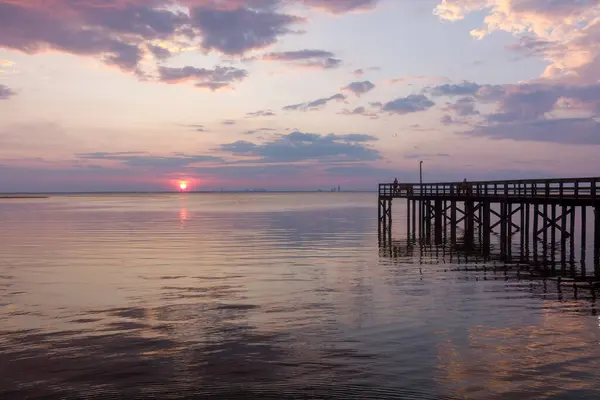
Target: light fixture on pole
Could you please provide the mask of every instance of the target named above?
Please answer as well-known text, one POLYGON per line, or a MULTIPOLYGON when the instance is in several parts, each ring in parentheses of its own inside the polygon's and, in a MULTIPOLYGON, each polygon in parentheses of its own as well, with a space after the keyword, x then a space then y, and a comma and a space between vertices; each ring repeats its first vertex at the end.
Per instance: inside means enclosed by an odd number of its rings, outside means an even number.
POLYGON ((423 162, 421 159, 420 164, 420 184, 424 183, 423 182, 422 175, 422 166, 423 162))

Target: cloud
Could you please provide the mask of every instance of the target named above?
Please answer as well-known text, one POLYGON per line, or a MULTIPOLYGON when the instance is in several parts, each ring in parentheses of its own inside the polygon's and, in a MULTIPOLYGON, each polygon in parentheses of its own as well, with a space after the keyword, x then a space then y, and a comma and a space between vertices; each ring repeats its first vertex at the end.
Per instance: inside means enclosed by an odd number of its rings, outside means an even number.
POLYGON ((265 117, 276 116, 276 114, 271 110, 261 110, 254 112, 250 112, 246 114, 247 119, 248 118, 257 117, 265 117))
POLYGON ((527 121, 519 121, 487 126, 479 126, 463 134, 476 137, 485 137, 493 139, 504 139, 520 141, 528 141, 545 142, 565 144, 588 145, 600 145, 600 123, 592 118, 562 118, 558 119, 550 119, 527 121))
POLYGON ((241 81, 247 77, 247 71, 232 67, 221 67, 219 66, 212 70, 203 68, 198 68, 187 66, 181 68, 165 67, 160 66, 159 69, 160 81, 167 83, 172 84, 190 81, 191 80, 196 81, 195 87, 206 88, 214 90, 229 86, 236 81, 241 81))
POLYGON ((328 103, 332 101, 342 101, 346 100, 346 96, 342 94, 337 94, 330 97, 325 98, 321 98, 310 102, 291 105, 283 107, 283 110, 288 111, 312 111, 320 109, 328 103))
POLYGON ((202 132, 206 132, 205 126, 204 125, 194 124, 191 124, 187 125, 183 125, 185 126, 194 129, 195 131, 202 132))
POLYGON ((333 13, 344 13, 348 12, 366 10, 373 9, 379 2, 379 0, 299 0, 304 4, 318 8, 324 9, 333 13))
POLYGON ((0 84, 0 100, 5 100, 17 94, 13 90, 6 86, 2 84, 0 84))
POLYGON ((342 63, 342 61, 336 58, 332 52, 322 50, 308 49, 304 50, 277 52, 266 53, 261 59, 268 61, 278 61, 291 63, 296 66, 302 67, 326 69, 338 68, 342 63))
POLYGON ((368 81, 363 81, 361 82, 353 82, 340 90, 342 90, 351 92, 357 96, 359 97, 363 94, 367 93, 373 90, 376 86, 372 82, 368 81))
POLYGON ((554 48, 556 48, 556 44, 550 41, 541 39, 531 36, 526 35, 519 38, 517 42, 506 46, 507 49, 528 56, 543 56, 549 51, 554 48))
POLYGON ((465 81, 459 84, 445 84, 433 87, 430 91, 432 96, 459 96, 474 95, 478 92, 481 87, 479 84, 472 82, 465 81))
POLYGON ((598 17, 600 10, 600 0, 560 1, 536 0, 443 0, 436 8, 435 13, 442 19, 453 21, 464 19, 469 13, 478 12, 484 14, 483 26, 470 32, 472 36, 481 39, 496 31, 504 31, 519 36, 525 36, 512 48, 530 55, 541 56, 549 64, 543 74, 542 78, 555 79, 577 84, 597 82, 600 77, 600 47, 596 46, 600 39, 600 21, 598 17))
POLYGON ((187 155, 179 153, 172 156, 154 156, 144 152, 95 152, 93 153, 87 153, 77 154, 76 157, 81 160, 108 160, 117 161, 122 164, 131 167, 141 167, 157 169, 164 169, 168 170, 177 169, 200 163, 219 163, 223 162, 223 158, 203 155, 187 155))
POLYGON ((151 45, 151 43, 148 47, 148 48, 153 55, 158 59, 161 60, 165 60, 171 57, 172 55, 171 51, 169 49, 159 46, 151 45))
POLYGON ((443 84, 424 88, 422 93, 426 93, 436 97, 472 96, 481 102, 493 102, 501 100, 506 95, 506 88, 510 85, 500 85, 480 84, 468 81, 464 81, 458 84, 443 84))
POLYGON ((295 131, 289 134, 280 136, 271 141, 259 145, 246 141, 240 141, 221 145, 219 150, 237 155, 257 158, 262 162, 284 162, 289 163, 313 160, 324 161, 373 161, 381 158, 379 151, 365 145, 378 139, 374 136, 363 134, 353 134, 339 135, 335 134, 323 135, 295 131))
POLYGON ((497 103, 496 111, 485 116, 484 120, 476 127, 465 134, 496 139, 505 139, 548 142, 566 144, 600 144, 600 134, 598 120, 600 113, 600 84, 575 85, 545 82, 547 83, 528 83, 505 86, 503 96, 497 103))
MULTIPOLYGON (((83 0, 20 1, 13 0, 0 0, 0 47, 36 54, 51 50, 95 58, 141 77, 148 75, 142 62, 147 55, 153 55, 156 61, 169 59, 172 55, 170 44, 178 43, 189 48, 198 44, 203 51, 216 51, 229 55, 241 55, 251 50, 261 49, 276 43, 283 35, 299 33, 292 28, 296 25, 304 23, 305 19, 285 12, 290 4, 316 8, 336 13, 349 12, 374 7, 377 2, 371 0, 333 1, 311 0, 106 0, 99 1, 83 0)), ((327 56, 306 64, 323 68, 333 68, 339 66, 340 60, 327 56)), ((212 89, 223 85, 210 82, 200 84, 212 89)))
POLYGON ((357 70, 353 71, 353 74, 358 77, 363 76, 365 73, 364 69, 355 69, 357 70))
POLYGON ((50 49, 85 56, 96 56, 108 64, 117 66, 126 71, 137 71, 144 54, 142 43, 149 40, 165 37, 176 33, 179 25, 185 21, 185 14, 155 9, 133 4, 124 5, 120 10, 112 7, 93 7, 80 2, 66 2, 62 3, 48 2, 17 3, 5 0, 0 0, 0 46, 21 51, 30 54, 36 54, 50 49))
POLYGON ((399 98, 384 104, 381 109, 382 111, 400 115, 417 112, 425 111, 434 106, 435 103, 423 95, 414 95, 414 94, 403 98, 399 98))
POLYGON ((451 112, 458 116, 462 117, 466 117, 470 116, 479 115, 479 111, 476 110, 476 103, 474 97, 463 97, 459 99, 454 103, 448 103, 446 110, 451 112))
POLYGON ((441 124, 446 126, 453 125, 467 125, 469 124, 466 120, 458 119, 449 115, 445 114, 447 115, 443 115, 440 119, 441 124))
POLYGON ((216 50, 229 55, 240 55, 250 50, 264 48, 276 42, 280 36, 291 33, 290 26, 303 22, 302 18, 286 14, 281 14, 270 9, 266 10, 253 9, 245 7, 241 7, 233 9, 215 9, 204 6, 191 9, 191 18, 194 27, 199 29, 202 35, 202 47, 207 50, 216 50))
POLYGON ((533 120, 545 118, 546 114, 561 108, 561 102, 568 111, 574 111, 585 112, 591 115, 600 115, 600 84, 592 84, 583 86, 577 85, 547 84, 523 84, 507 87, 505 95, 500 101, 498 112, 487 117, 490 122, 504 122, 533 120))
POLYGON ((260 128, 258 129, 252 130, 248 130, 243 132, 244 135, 254 135, 254 134, 262 132, 275 131, 275 129, 271 128, 260 128))
POLYGON ((340 112, 337 114, 352 116, 352 115, 356 115, 367 116, 373 118, 377 118, 377 114, 372 112, 367 111, 367 110, 364 106, 360 106, 358 107, 357 107, 352 110, 344 109, 340 112))
POLYGON ((236 123, 236 121, 234 120, 225 120, 221 123, 224 125, 235 125, 236 123))

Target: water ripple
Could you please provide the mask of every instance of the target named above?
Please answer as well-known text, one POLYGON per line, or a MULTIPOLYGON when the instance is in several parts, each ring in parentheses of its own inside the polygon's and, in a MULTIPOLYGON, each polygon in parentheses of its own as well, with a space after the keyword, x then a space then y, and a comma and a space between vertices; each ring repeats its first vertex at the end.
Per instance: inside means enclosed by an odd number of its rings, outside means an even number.
MULTIPOLYGON (((10 229, 0 230, 0 399, 43 398, 100 398, 429 399, 598 398, 600 394, 600 331, 595 290, 589 284, 536 273, 522 265, 457 258, 442 247, 395 244, 391 252, 378 244, 375 195, 368 194, 311 194, 56 196, 42 201, 0 202, 0 218, 10 229)), ((394 234, 405 232, 403 215, 397 215, 394 234)))

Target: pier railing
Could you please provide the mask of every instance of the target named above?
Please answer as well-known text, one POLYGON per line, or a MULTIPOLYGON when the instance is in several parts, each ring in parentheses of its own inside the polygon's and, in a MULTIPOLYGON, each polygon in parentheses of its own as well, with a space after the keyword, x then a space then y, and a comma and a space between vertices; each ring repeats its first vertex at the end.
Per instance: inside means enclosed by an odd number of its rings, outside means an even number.
POLYGON ((430 197, 439 196, 446 197, 463 196, 505 198, 554 198, 583 199, 595 201, 600 199, 600 176, 591 178, 551 179, 492 181, 476 181, 470 182, 420 183, 384 183, 379 185, 379 196, 383 198, 422 197, 430 197))

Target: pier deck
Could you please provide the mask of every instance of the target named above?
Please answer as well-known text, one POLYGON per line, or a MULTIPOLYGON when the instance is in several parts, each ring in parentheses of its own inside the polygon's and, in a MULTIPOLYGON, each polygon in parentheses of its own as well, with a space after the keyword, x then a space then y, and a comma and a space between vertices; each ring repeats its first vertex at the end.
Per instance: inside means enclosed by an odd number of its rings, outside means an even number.
POLYGON ((455 239, 457 228, 461 227, 467 240, 472 240, 476 234, 481 241, 485 253, 490 248, 492 236, 499 239, 501 253, 510 253, 513 236, 519 235, 519 243, 527 247, 532 244, 534 255, 540 247, 545 256, 563 261, 575 259, 575 236, 581 254, 578 258, 584 262, 587 245, 587 232, 592 231, 595 276, 600 279, 600 177, 585 178, 553 179, 427 183, 383 183, 379 185, 379 223, 380 233, 391 238, 392 216, 392 203, 394 199, 405 199, 407 206, 407 232, 409 236, 417 231, 424 235, 433 234, 436 242, 441 242, 448 232, 451 240, 455 239))

